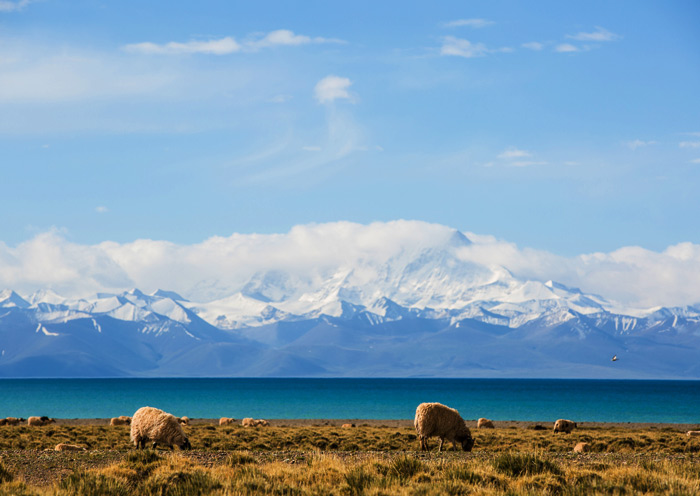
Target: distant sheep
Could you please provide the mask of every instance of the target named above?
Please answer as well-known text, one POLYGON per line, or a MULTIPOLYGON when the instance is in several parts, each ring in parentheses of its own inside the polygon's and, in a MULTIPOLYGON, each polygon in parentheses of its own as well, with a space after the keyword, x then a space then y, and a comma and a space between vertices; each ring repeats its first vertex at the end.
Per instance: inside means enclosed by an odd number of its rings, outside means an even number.
POLYGON ((689 437, 700 437, 700 430, 690 430, 692 431, 687 431, 686 435, 689 437))
POLYGON ((68 444, 64 443, 61 443, 57 445, 56 444, 55 451, 86 451, 86 448, 81 446, 68 444))
POLYGON ((184 416, 179 419, 181 425, 186 426, 190 424, 190 418, 186 416, 184 416))
POLYGON ((33 416, 28 418, 27 423, 30 426, 42 426, 57 422, 55 420, 55 419, 44 416, 40 417, 37 416, 33 416))
POLYGON ((480 428, 494 429, 494 425, 492 421, 488 419, 484 418, 478 418, 477 428, 482 429, 480 428))
POLYGON ((577 443, 573 450, 575 452, 583 453, 585 452, 589 452, 590 450, 590 444, 586 442, 581 442, 577 443))
POLYGON ((355 424, 353 423, 346 423, 341 425, 342 428, 354 428, 355 426, 355 424))
POLYGON ((131 440, 138 449, 145 448, 147 442, 151 442, 154 450, 159 443, 172 449, 175 445, 182 449, 190 449, 191 445, 184 433, 181 425, 177 418, 159 409, 150 407, 143 407, 136 411, 132 419, 130 435, 131 440))
POLYGON ((428 439, 435 436, 440 438, 440 443, 438 451, 441 451, 444 441, 447 440, 453 443, 453 449, 456 449, 456 444, 459 443, 464 451, 471 451, 474 443, 471 433, 458 411, 439 403, 422 403, 417 408, 414 423, 420 442, 421 450, 428 450, 428 439))
POLYGON ((9 417, 7 417, 3 419, 0 419, 0 425, 3 425, 16 426, 25 421, 25 419, 21 418, 9 417))
POLYGON ((269 426, 269 422, 267 420, 261 419, 245 418, 241 421, 241 425, 244 427, 265 427, 269 426))
POLYGON ((572 432, 574 428, 577 428, 577 424, 572 421, 564 419, 558 419, 554 425, 553 432, 555 433, 559 432, 570 433, 572 432))
POLYGON ((219 424, 220 426, 225 425, 232 425, 235 423, 236 419, 232 418, 222 417, 221 419, 220 417, 219 424))
POLYGON ((118 417, 112 418, 110 420, 110 425, 113 426, 121 426, 130 425, 131 423, 131 417, 127 416, 122 416, 118 417))

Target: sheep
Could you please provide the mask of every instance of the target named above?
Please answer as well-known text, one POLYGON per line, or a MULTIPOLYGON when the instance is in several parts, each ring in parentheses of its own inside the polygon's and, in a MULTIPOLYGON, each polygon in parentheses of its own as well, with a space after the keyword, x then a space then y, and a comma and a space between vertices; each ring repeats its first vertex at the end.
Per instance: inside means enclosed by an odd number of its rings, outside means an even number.
POLYGON ((692 431, 687 431, 686 435, 689 437, 696 437, 700 436, 700 430, 690 430, 692 431))
POLYGON ((57 445, 56 444, 55 451, 86 451, 86 448, 81 446, 68 444, 64 443, 61 443, 57 445))
POLYGON ((581 442, 577 443, 573 450, 575 452, 582 453, 590 451, 590 444, 586 442, 581 442))
POLYGON ((186 426, 190 424, 190 418, 186 416, 184 416, 179 419, 181 425, 186 426))
POLYGON ((22 418, 8 417, 2 420, 6 421, 5 422, 5 425, 17 426, 21 424, 20 423, 25 421, 27 419, 22 418))
POLYGON ((456 444, 460 443, 463 450, 468 452, 472 450, 474 443, 471 433, 464 421, 456 410, 439 403, 422 403, 417 408, 414 423, 420 442, 421 450, 428 450, 428 438, 436 436, 440 438, 440 443, 438 451, 441 451, 444 441, 449 440, 453 445, 453 449, 456 449, 456 444))
POLYGON ((477 428, 483 428, 494 429, 494 425, 492 421, 488 419, 484 418, 478 418, 477 428))
POLYGON ((267 420, 261 419, 245 418, 241 421, 241 425, 244 427, 265 427, 269 426, 269 422, 267 420))
POLYGON ((577 424, 570 420, 562 419, 558 419, 554 425, 553 432, 556 433, 558 432, 571 433, 574 428, 577 428, 577 424))
POLYGON ((131 417, 127 416, 121 416, 119 417, 111 418, 110 423, 111 426, 119 426, 130 425, 132 420, 131 417))
POLYGON ((137 449, 145 448, 147 442, 151 442, 154 450, 159 443, 172 449, 175 444, 181 449, 191 449, 191 445, 176 417, 159 409, 150 407, 142 407, 134 413, 131 424, 130 437, 137 449))
POLYGON ((42 426, 47 425, 51 423, 56 423, 55 419, 44 416, 40 417, 36 416, 33 416, 28 418, 27 423, 30 426, 42 426))
POLYGON ((221 419, 220 417, 219 424, 220 426, 225 425, 233 425, 236 420, 237 419, 232 418, 222 417, 221 419))
POLYGON ((353 423, 346 423, 341 425, 342 428, 354 428, 355 426, 355 424, 353 423))

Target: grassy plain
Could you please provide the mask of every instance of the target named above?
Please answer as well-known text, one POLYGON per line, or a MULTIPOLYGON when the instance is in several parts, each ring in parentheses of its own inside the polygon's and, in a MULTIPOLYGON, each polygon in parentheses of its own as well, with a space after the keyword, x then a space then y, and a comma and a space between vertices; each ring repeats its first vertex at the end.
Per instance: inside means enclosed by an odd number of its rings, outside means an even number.
POLYGON ((265 428, 222 427, 204 420, 185 428, 194 449, 186 452, 159 450, 134 451, 129 442, 129 428, 94 423, 86 425, 51 425, 38 428, 0 426, 0 494, 55 495, 188 495, 193 494, 360 495, 453 495, 466 494, 499 495, 554 494, 559 495, 700 494, 700 438, 689 439, 680 428, 659 426, 638 428, 598 425, 584 426, 569 434, 553 434, 551 428, 536 429, 534 424, 483 430, 472 429, 476 442, 473 453, 455 451, 436 453, 437 440, 432 441, 433 452, 420 453, 414 429, 404 424, 384 425, 378 421, 348 429, 333 425, 275 425, 265 428), (57 443, 71 443, 89 448, 80 452, 55 452, 57 443), (572 453, 577 442, 587 442, 592 450, 587 453, 572 453))

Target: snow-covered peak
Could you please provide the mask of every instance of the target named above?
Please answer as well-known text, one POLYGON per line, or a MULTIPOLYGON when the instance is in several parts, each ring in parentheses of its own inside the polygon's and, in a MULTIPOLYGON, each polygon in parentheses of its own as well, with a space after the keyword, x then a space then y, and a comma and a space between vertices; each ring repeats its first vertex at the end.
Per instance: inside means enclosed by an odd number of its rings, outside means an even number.
POLYGON ((0 292, 0 307, 11 307, 26 308, 30 306, 30 303, 25 300, 18 294, 12 290, 6 289, 0 292))

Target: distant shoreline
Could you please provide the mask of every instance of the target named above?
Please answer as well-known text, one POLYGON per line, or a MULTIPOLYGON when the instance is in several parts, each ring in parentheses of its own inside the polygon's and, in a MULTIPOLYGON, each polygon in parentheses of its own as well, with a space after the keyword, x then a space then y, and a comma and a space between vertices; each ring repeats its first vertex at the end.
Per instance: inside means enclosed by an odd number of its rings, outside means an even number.
MULTIPOLYGON (((413 419, 267 419, 272 427, 296 427, 329 426, 340 427, 344 424, 353 424, 357 427, 363 426, 397 428, 413 428, 413 419)), ((700 422, 696 423, 630 422, 593 422, 579 421, 574 419, 580 428, 598 429, 612 428, 635 429, 661 429, 668 428, 684 432, 700 428, 700 422)), ((528 421, 508 420, 506 421, 494 421, 495 429, 531 429, 538 425, 548 430, 552 430, 554 420, 538 421, 528 421)), ((61 425, 109 425, 110 418, 86 418, 60 419, 56 418, 56 424, 61 425)), ((189 421, 194 425, 211 424, 218 425, 219 418, 193 418, 189 421)), ((465 424, 472 429, 476 429, 476 419, 467 419, 465 424)), ((236 419, 236 424, 240 425, 240 419, 236 419)))

